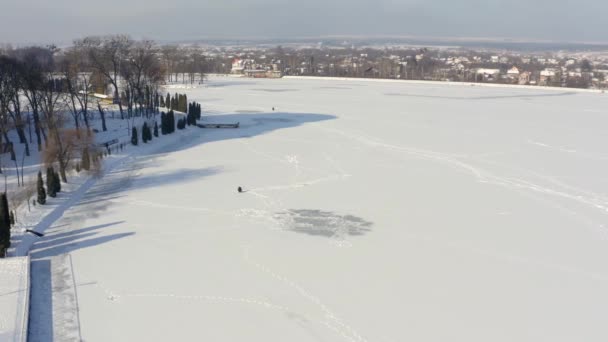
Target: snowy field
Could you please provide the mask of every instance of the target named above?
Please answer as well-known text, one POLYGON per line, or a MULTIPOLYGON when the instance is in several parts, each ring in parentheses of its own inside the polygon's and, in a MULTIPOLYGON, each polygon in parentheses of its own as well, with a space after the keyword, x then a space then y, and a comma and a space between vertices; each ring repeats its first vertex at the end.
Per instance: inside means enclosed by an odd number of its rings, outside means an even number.
MULTIPOLYGON (((607 341, 608 294, 608 95, 554 90, 493 88, 328 80, 266 80, 211 78, 206 87, 168 90, 188 93, 189 100, 201 101, 207 122, 240 122, 240 129, 206 130, 191 128, 176 135, 171 143, 145 148, 136 156, 121 159, 47 230, 47 235, 32 247, 31 257, 41 263, 71 252, 74 270, 64 272, 66 279, 74 278, 78 300, 67 303, 79 309, 79 328, 85 341, 350 341, 354 342, 459 341, 607 341), (238 185, 247 191, 239 195, 238 185)), ((46 320, 66 319, 55 315, 39 316, 33 327, 51 326, 46 320)))

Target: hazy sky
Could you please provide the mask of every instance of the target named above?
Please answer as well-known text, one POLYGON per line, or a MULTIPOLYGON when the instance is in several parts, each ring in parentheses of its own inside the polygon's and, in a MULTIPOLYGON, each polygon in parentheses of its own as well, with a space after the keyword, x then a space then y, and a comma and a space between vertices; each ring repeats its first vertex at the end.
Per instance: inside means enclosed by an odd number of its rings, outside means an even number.
POLYGON ((21 43, 69 42, 73 39, 92 34, 127 33, 137 38, 172 40, 200 38, 259 37, 281 38, 332 35, 380 35, 494 37, 520 38, 565 41, 608 42, 607 26, 608 0, 430 0, 175 0, 0 0, 0 42, 21 43))

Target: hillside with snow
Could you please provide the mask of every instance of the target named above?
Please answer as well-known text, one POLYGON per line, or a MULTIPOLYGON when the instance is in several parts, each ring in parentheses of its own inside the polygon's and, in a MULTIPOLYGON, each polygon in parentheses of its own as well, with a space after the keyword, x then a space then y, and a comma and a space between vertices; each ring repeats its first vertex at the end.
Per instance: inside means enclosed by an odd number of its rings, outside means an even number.
POLYGON ((170 87, 203 104, 203 123, 240 123, 236 129, 201 129, 193 126, 105 159, 103 177, 83 179, 54 204, 59 209, 28 224, 44 228, 44 238, 31 238, 32 280, 29 340, 146 341, 349 341, 353 342, 436 341, 605 341, 608 337, 603 318, 608 304, 608 133, 608 95, 556 89, 521 89, 349 80, 288 79, 270 80, 211 77, 207 84, 196 87, 170 87))

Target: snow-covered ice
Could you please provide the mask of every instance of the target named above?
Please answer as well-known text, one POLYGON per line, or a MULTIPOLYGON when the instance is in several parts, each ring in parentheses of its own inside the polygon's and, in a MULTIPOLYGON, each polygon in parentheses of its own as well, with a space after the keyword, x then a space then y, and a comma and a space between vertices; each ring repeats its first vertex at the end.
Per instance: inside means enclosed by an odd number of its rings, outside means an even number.
POLYGON ((240 128, 223 130, 190 128, 151 145, 116 164, 50 226, 45 237, 33 246, 31 257, 38 261, 71 253, 83 340, 90 341, 410 341, 607 341, 605 319, 608 302, 608 166, 608 95, 564 90, 495 88, 362 81, 281 79, 269 80, 213 78, 204 87, 184 89, 189 99, 202 102, 207 122, 241 122, 240 128))

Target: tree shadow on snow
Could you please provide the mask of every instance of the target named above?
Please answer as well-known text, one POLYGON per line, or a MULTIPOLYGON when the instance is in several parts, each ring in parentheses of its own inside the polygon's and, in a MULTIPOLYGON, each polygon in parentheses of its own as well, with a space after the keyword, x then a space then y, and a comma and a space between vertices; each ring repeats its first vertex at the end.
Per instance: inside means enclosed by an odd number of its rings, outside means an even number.
MULTIPOLYGON (((234 139, 252 138, 279 130, 297 127, 310 123, 320 122, 330 120, 335 120, 337 117, 333 115, 308 113, 287 113, 281 112, 259 113, 242 113, 237 113, 213 115, 204 116, 199 122, 204 124, 225 123, 239 123, 239 128, 215 129, 217 128, 201 128, 194 126, 189 126, 185 131, 198 130, 199 133, 186 132, 189 134, 182 134, 179 130, 172 134, 181 135, 171 142, 159 149, 151 153, 144 153, 144 155, 162 155, 188 149, 201 144, 234 139)), ((157 139, 166 139, 166 136, 157 139)))
POLYGON ((158 138, 173 140, 159 143, 159 147, 153 154, 142 150, 142 154, 134 154, 134 161, 124 163, 104 174, 91 189, 87 191, 79 202, 69 208, 69 211, 55 222, 68 225, 64 231, 52 226, 46 230, 46 236, 34 245, 31 253, 32 259, 37 259, 54 256, 128 237, 135 233, 101 234, 101 230, 121 222, 73 230, 68 230, 80 223, 92 218, 98 218, 112 206, 129 205, 125 191, 134 188, 141 190, 177 184, 212 176, 226 170, 221 167, 214 167, 198 169, 182 169, 165 171, 153 168, 166 163, 157 158, 163 154, 187 149, 200 144, 223 140, 249 138, 281 129, 300 126, 306 123, 335 119, 335 116, 318 114, 254 113, 217 115, 205 118, 205 122, 240 122, 240 129, 203 129, 191 126, 184 132, 177 131, 172 136, 158 138))
POLYGON ((52 226, 43 238, 33 245, 30 254, 31 258, 35 260, 57 256, 63 254, 67 254, 73 251, 106 243, 134 235, 134 232, 101 235, 107 228, 124 223, 124 221, 119 221, 110 223, 77 229, 70 229, 70 227, 63 229, 56 229, 52 226))

